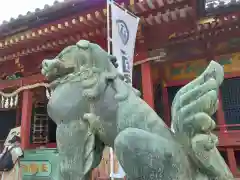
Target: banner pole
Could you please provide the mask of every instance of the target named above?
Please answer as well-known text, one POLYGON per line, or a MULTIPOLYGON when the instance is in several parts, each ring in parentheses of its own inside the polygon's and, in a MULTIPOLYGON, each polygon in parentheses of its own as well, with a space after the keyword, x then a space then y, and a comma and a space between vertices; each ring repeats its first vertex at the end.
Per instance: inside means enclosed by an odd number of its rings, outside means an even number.
POLYGON ((110 49, 111 47, 110 44, 111 46, 110 42, 111 44, 110 29, 110 7, 112 2, 110 1, 112 0, 107 0, 107 46, 109 56, 111 53, 111 49, 110 49))
MULTIPOLYGON (((109 55, 113 54, 117 59, 119 64, 120 64, 118 69, 119 73, 123 73, 126 80, 132 83, 132 71, 134 51, 135 47, 136 35, 139 21, 138 17, 117 3, 113 0, 107 0, 107 45, 108 51, 107 49, 109 55)), ((114 180, 114 178, 122 178, 126 175, 119 162, 119 171, 115 174, 114 170, 115 162, 114 149, 110 147, 109 151, 110 167, 110 174, 111 180, 114 180)))
MULTIPOLYGON (((112 1, 113 0, 107 0, 107 46, 109 56, 111 53, 111 44, 110 29, 110 8, 112 1)), ((112 175, 114 171, 113 172, 114 166, 114 159, 113 154, 113 150, 110 146, 110 153, 109 151, 110 158, 109 156, 110 160, 110 172, 111 180, 115 180, 114 179, 112 175)))

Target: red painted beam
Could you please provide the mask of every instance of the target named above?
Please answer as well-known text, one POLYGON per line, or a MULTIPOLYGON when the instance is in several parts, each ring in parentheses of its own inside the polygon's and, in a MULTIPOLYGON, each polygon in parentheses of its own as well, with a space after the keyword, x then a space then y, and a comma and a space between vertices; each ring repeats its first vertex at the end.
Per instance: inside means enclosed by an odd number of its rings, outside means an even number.
POLYGON ((189 43, 205 41, 207 42, 211 42, 215 44, 217 44, 220 42, 228 41, 229 39, 239 37, 240 33, 239 29, 235 27, 239 26, 239 23, 234 22, 230 24, 225 24, 220 27, 216 27, 211 29, 207 29, 205 30, 199 31, 196 29, 193 30, 192 34, 187 34, 182 33, 183 35, 173 39, 168 40, 165 45, 165 47, 176 45, 179 45, 180 47, 184 44, 189 44, 189 43), (218 30, 220 29, 224 30, 222 31, 218 30))
POLYGON ((38 74, 36 75, 35 75, 27 77, 22 78, 15 80, 5 80, 1 81, 0 86, 0 90, 2 90, 10 88, 16 88, 27 85, 32 84, 33 84, 46 81, 45 77, 43 75, 39 74, 38 74))
MULTIPOLYGON (((37 75, 33 75, 31 76, 25 77, 15 80, 2 80, 0 84, 0 90, 2 90, 10 88, 15 88, 31 84, 33 84, 46 81, 45 77, 44 76, 40 74, 35 74, 37 75)), ((137 62, 142 60, 147 58, 146 53, 138 53, 135 55, 134 62, 137 62)))

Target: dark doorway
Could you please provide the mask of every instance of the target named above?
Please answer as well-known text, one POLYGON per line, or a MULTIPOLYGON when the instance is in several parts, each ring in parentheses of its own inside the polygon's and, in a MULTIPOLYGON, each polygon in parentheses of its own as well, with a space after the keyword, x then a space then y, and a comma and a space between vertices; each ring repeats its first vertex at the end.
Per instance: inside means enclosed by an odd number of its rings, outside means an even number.
POLYGON ((49 143, 56 143, 56 132, 57 126, 55 122, 50 118, 48 118, 48 137, 49 143))
POLYGON ((0 122, 1 120, 0 129, 0 146, 1 144, 0 148, 2 151, 3 145, 11 129, 15 128, 16 124, 16 116, 17 112, 16 109, 10 109, 12 110, 5 109, 7 110, 1 110, 0 113, 0 122))
POLYGON ((6 137, 7 139, 8 134, 12 128, 15 128, 16 122, 16 110, 14 109, 10 109, 12 110, 8 110, 0 111, 0 117, 1 121, 0 130, 0 140, 4 140, 5 141, 6 137))
POLYGON ((169 107, 169 111, 171 114, 171 109, 172 103, 176 94, 180 89, 180 88, 184 86, 171 86, 173 87, 169 87, 167 88, 168 94, 168 99, 169 105, 168 109, 169 107))
POLYGON ((154 90, 154 104, 155 110, 160 117, 164 119, 165 118, 164 115, 164 108, 165 108, 163 104, 163 100, 162 89, 162 85, 160 84, 156 86, 154 90))
POLYGON ((133 78, 133 87, 141 92, 141 99, 142 97, 142 76, 141 69, 141 65, 136 65, 138 66, 134 66, 133 71, 132 80, 133 78))
POLYGON ((239 173, 240 171, 240 150, 235 150, 234 153, 237 166, 237 169, 239 173))

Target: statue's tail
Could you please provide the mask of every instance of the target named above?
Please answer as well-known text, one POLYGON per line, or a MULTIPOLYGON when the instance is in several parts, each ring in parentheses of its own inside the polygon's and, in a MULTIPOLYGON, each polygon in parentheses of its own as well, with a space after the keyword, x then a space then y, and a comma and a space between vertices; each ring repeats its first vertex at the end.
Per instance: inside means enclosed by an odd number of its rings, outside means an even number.
POLYGON ((216 62, 215 61, 211 61, 210 63, 203 73, 195 79, 185 86, 178 91, 178 94, 184 94, 186 92, 191 90, 195 87, 204 83, 210 79, 211 78, 215 79, 217 83, 218 88, 222 83, 224 79, 224 70, 222 66, 216 62))

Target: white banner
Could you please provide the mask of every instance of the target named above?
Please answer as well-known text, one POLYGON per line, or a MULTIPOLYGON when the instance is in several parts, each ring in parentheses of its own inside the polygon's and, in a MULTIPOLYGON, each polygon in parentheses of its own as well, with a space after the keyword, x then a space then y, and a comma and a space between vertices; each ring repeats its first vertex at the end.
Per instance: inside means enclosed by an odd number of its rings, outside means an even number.
MULTIPOLYGON (((139 18, 133 15, 126 10, 120 7, 113 2, 113 0, 107 0, 108 26, 108 52, 110 52, 110 39, 112 46, 112 55, 117 57, 118 69, 119 73, 123 74, 127 83, 132 83, 132 74, 133 66, 134 52, 136 39, 137 29, 138 31, 139 18), (110 16, 111 16, 112 31, 112 37, 109 36, 110 16), (111 15, 110 14, 110 9, 111 7, 111 15)), ((118 173, 114 173, 114 159, 113 150, 114 149, 110 148, 110 168, 111 172, 110 175, 111 179, 118 178, 124 178, 125 173, 119 163, 118 173)))
POLYGON ((121 8, 113 2, 111 2, 111 8, 112 36, 112 55, 116 56, 117 58, 118 63, 119 67, 118 68, 120 73, 123 74, 127 82, 131 83, 132 81, 132 76, 133 62, 135 45, 137 30, 138 30, 139 18, 131 14, 125 10, 121 8))

